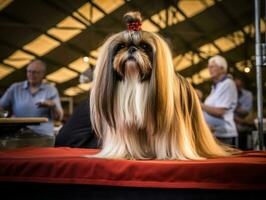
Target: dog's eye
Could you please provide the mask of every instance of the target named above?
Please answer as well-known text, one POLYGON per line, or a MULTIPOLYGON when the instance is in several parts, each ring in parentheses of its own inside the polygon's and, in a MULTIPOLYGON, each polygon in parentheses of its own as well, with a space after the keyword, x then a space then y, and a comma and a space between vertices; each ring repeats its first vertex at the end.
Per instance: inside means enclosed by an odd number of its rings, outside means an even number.
POLYGON ((119 44, 115 47, 115 51, 117 52, 122 49, 125 48, 125 44, 121 43, 119 44))
POLYGON ((145 43, 140 43, 140 47, 145 51, 148 52, 146 51, 151 51, 151 46, 149 44, 145 43))

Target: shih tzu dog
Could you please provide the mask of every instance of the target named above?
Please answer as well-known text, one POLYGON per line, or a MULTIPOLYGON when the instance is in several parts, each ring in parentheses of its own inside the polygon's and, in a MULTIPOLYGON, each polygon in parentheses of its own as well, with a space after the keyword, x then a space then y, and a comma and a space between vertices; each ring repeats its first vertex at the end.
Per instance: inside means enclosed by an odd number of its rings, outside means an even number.
POLYGON ((141 30, 141 17, 139 12, 129 12, 124 17, 127 24, 127 30, 116 34, 108 38, 101 50, 96 66, 90 98, 91 120, 93 128, 102 142, 102 148, 96 157, 124 159, 198 159, 211 158, 221 156, 227 156, 231 154, 230 149, 218 143, 213 136, 206 123, 203 116, 200 102, 192 86, 181 76, 176 74, 173 66, 171 53, 167 44, 158 34, 147 32, 141 30))

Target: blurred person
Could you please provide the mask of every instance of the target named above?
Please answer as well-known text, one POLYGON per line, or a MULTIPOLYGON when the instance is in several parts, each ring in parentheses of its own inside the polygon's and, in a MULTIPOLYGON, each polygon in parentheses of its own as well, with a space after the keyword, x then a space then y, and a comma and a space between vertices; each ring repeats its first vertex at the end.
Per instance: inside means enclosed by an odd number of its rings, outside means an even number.
POLYGON ((46 64, 40 60, 33 60, 27 67, 27 80, 22 82, 15 83, 11 85, 0 99, 0 108, 5 110, 11 108, 13 118, 14 117, 45 117, 50 120, 46 123, 40 123, 40 125, 33 126, 29 126, 27 131, 35 136, 37 135, 45 137, 54 137, 53 128, 53 120, 61 120, 63 116, 63 110, 60 101, 57 89, 53 85, 46 83, 42 83, 45 76, 46 68, 46 64))
POLYGON ((89 65, 88 67, 84 72, 80 74, 79 78, 79 82, 82 83, 87 83, 92 81, 93 80, 93 76, 94 66, 92 66, 89 62, 88 65, 89 65))
POLYGON ((204 112, 205 119, 217 138, 218 139, 225 144, 234 145, 236 141, 238 135, 235 122, 234 121, 234 111, 237 105, 237 90, 234 81, 228 76, 227 71, 227 61, 222 56, 216 55, 218 56, 211 57, 208 62, 208 68, 213 84, 211 92, 202 105, 202 108, 204 112))
POLYGON ((235 83, 237 88, 238 94, 238 100, 234 118, 236 123, 239 136, 239 148, 243 149, 247 149, 247 140, 248 134, 251 134, 251 131, 255 128, 249 124, 248 124, 246 119, 249 114, 252 110, 253 97, 252 93, 244 88, 244 84, 243 80, 239 78, 235 78, 235 83))
MULTIPOLYGON (((56 147, 69 146, 69 147, 78 148, 97 148, 99 145, 99 143, 90 121, 90 114, 89 97, 87 97, 78 104, 73 113, 59 131, 56 137, 55 144, 56 147)), ((82 83, 88 83, 92 81, 93 77, 93 67, 89 66, 87 70, 82 73, 79 78, 79 82, 82 83)))
POLYGON ((66 122, 59 131, 57 135, 56 134, 55 146, 58 147, 66 146, 76 148, 97 148, 99 144, 95 133, 92 128, 90 120, 89 98, 86 98, 80 102, 74 110, 73 114, 68 118, 66 122))
POLYGON ((244 117, 247 116, 252 109, 253 105, 252 106, 253 101, 253 97, 252 92, 244 88, 244 84, 243 80, 239 78, 235 78, 235 81, 234 79, 237 88, 238 94, 238 101, 237 106, 235 112, 236 115, 240 117, 244 117))

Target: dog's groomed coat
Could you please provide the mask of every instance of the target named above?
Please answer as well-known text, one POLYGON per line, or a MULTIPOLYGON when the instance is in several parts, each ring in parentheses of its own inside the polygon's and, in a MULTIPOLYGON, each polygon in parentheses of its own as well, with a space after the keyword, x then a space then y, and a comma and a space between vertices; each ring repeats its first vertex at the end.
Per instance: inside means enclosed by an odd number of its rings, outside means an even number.
POLYGON ((128 159, 199 159, 230 155, 231 149, 217 143, 206 123, 201 109, 201 105, 195 92, 191 85, 181 76, 176 74, 173 66, 171 53, 168 46, 164 40, 157 34, 139 30, 139 27, 135 28, 130 25, 136 22, 140 23, 140 14, 136 12, 130 12, 124 16, 130 29, 116 34, 108 38, 101 50, 96 66, 93 85, 90 98, 91 119, 93 127, 98 136, 102 142, 102 150, 95 156, 98 157, 128 159))

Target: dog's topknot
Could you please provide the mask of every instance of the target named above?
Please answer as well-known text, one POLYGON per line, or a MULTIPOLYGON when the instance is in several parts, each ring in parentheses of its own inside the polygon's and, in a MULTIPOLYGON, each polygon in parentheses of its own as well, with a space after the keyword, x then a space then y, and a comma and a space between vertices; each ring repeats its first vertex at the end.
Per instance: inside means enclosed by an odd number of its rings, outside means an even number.
POLYGON ((140 12, 135 11, 137 12, 132 11, 134 12, 128 12, 123 16, 125 17, 123 17, 126 23, 136 22, 137 21, 141 22, 142 20, 142 18, 140 12))
POLYGON ((127 26, 127 29, 130 31, 137 31, 141 30, 141 24, 142 18, 140 12, 129 12, 125 14, 123 18, 127 26))

